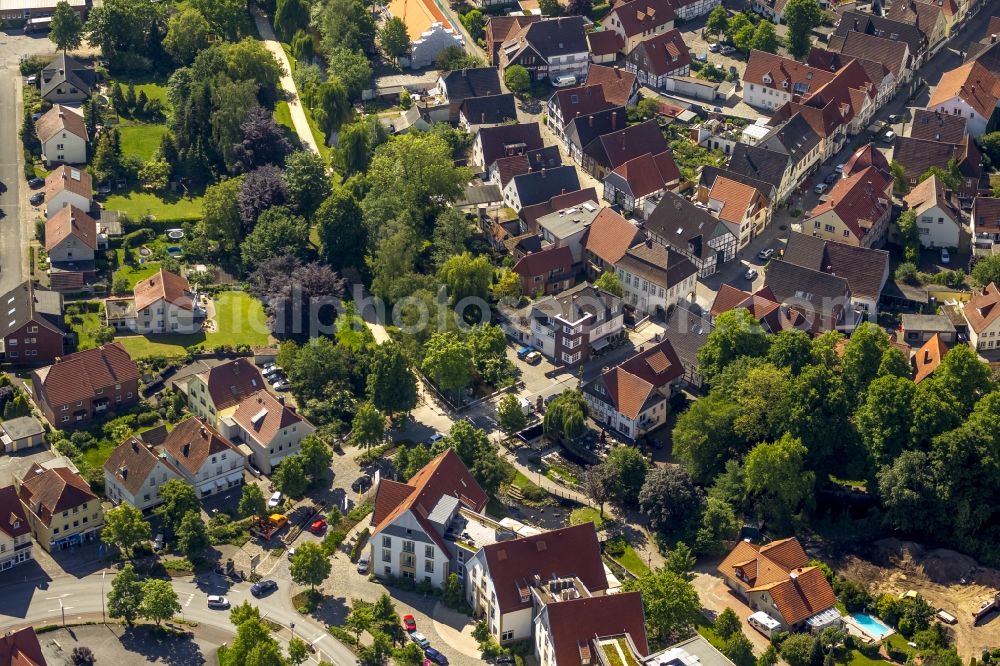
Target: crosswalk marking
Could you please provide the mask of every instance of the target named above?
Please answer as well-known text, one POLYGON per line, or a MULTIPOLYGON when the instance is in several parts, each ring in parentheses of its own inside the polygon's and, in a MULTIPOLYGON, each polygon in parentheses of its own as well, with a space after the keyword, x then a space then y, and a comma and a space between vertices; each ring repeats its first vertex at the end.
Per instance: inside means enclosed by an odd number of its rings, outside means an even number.
POLYGON ((194 593, 189 593, 188 599, 187 600, 184 604, 185 607, 191 606, 190 605, 194 597, 194 593))

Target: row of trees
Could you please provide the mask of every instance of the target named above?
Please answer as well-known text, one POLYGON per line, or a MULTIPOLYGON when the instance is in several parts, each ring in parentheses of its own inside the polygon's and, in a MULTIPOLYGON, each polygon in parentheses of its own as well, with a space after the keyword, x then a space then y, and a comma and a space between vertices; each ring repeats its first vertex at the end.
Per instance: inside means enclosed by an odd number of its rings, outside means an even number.
MULTIPOLYGON (((211 543, 207 527, 201 515, 200 503, 194 488, 185 481, 173 479, 160 486, 160 496, 165 502, 155 510, 162 521, 168 540, 175 545, 177 551, 191 558, 200 557, 211 543)), ((138 546, 148 543, 151 538, 150 525, 139 510, 130 504, 124 502, 106 512, 101 537, 104 542, 117 548, 127 560, 132 558, 138 546)))
POLYGON ((796 529, 809 519, 817 492, 840 478, 863 479, 882 504, 868 523, 875 534, 884 528, 916 537, 944 541, 989 560, 996 557, 981 545, 996 537, 996 488, 989 481, 1000 446, 996 428, 1000 398, 987 366, 964 344, 951 349, 933 375, 914 384, 908 359, 878 326, 863 323, 846 342, 839 333, 829 332, 812 340, 801 330, 766 335, 746 310, 724 313, 699 354, 700 367, 713 389, 678 418, 673 434, 673 450, 694 482, 707 496, 762 521, 777 533, 796 529))
MULTIPOLYGON (((717 36, 723 35, 739 50, 748 52, 752 49, 776 53, 781 42, 775 31, 774 25, 766 19, 762 19, 748 11, 737 13, 731 17, 723 5, 712 9, 706 21, 706 31, 717 36)), ((786 45, 792 57, 801 60, 807 56, 812 46, 811 31, 823 22, 824 16, 819 3, 815 0, 789 0, 783 12, 783 21, 788 27, 786 45)))

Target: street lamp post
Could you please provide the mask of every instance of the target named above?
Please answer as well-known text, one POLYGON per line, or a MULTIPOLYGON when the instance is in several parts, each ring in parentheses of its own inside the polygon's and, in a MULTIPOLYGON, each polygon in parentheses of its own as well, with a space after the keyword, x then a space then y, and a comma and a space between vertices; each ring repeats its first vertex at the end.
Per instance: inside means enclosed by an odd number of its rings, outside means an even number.
POLYGON ((106 569, 102 569, 102 589, 101 593, 102 609, 102 623, 106 624, 105 605, 105 601, 104 588, 106 573, 106 569))

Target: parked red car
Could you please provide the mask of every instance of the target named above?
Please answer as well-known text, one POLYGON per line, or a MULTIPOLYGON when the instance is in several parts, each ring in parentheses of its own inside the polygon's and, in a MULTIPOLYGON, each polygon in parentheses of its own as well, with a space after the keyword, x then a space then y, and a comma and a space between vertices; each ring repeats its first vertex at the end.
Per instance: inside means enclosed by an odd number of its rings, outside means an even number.
POLYGON ((321 533, 326 529, 327 523, 325 519, 317 519, 312 523, 310 527, 310 531, 317 535, 321 533))
POLYGON ((416 630, 416 624, 413 615, 408 614, 403 616, 403 626, 407 632, 412 632, 416 630))

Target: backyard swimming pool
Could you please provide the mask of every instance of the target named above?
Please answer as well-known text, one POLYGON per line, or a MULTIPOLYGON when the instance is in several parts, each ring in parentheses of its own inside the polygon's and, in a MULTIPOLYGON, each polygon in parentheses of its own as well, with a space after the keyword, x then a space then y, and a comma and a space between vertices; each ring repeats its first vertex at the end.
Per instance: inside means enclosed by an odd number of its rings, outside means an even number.
POLYGON ((874 616, 866 613, 855 613, 850 615, 850 618, 857 627, 859 629, 876 641, 881 640, 895 632, 894 630, 886 625, 874 616))

